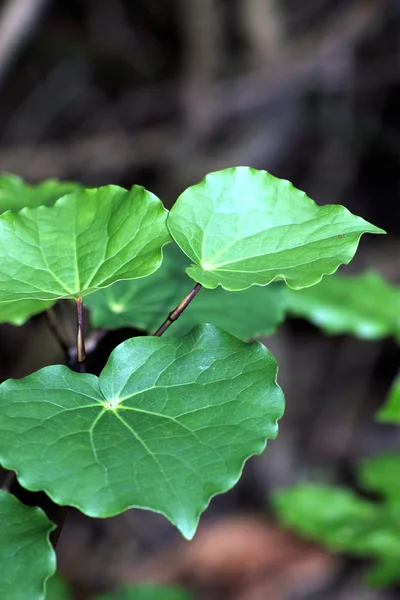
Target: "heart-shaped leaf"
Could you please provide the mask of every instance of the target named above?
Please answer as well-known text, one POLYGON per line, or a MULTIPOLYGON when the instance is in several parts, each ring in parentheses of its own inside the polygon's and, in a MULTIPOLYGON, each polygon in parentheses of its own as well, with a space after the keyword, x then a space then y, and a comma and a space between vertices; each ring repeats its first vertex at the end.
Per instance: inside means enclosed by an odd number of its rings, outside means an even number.
POLYGON ((65 195, 81 188, 79 184, 72 182, 67 182, 55 180, 50 180, 44 181, 36 185, 31 185, 23 181, 19 176, 4 173, 0 175, 0 213, 10 210, 17 212, 25 207, 29 207, 33 208, 42 205, 52 205, 58 199, 65 195))
POLYGON ((30 490, 44 490, 57 504, 74 506, 90 516, 107 517, 120 513, 130 507, 146 508, 164 514, 188 539, 194 534, 200 514, 213 496, 232 487, 240 477, 244 461, 251 455, 261 453, 268 439, 277 435, 277 420, 283 413, 283 395, 276 381, 277 364, 265 347, 257 342, 246 344, 210 325, 202 325, 180 339, 149 337, 129 339, 115 349, 99 378, 93 375, 76 373, 63 366, 47 367, 21 380, 9 380, 0 385, 0 461, 5 467, 16 471, 21 485, 30 490))
POLYGON ((99 596, 96 596, 94 600, 191 600, 192 596, 183 590, 176 588, 159 586, 147 584, 135 587, 126 588, 112 593, 99 596))
POLYGON ((155 271, 161 264, 161 247, 170 239, 166 224, 167 212, 158 198, 140 186, 134 186, 129 192, 114 185, 101 188, 78 191, 63 197, 51 207, 26 208, 16 214, 9 211, 0 216, 0 302, 28 299, 49 300, 82 297, 99 288, 107 286, 120 279, 131 279, 146 276, 155 271))
POLYGON ((45 600, 45 581, 54 573, 56 563, 55 554, 48 539, 49 533, 56 527, 47 518, 41 509, 24 505, 11 494, 0 491, 0 521, 1 531, 0 535, 1 595, 1 600, 45 600))
POLYGON ((326 332, 332 334, 351 334, 366 339, 375 339, 391 335, 400 338, 400 320, 399 316, 400 298, 400 287, 390 286, 378 273, 369 272, 359 276, 345 276, 337 274, 332 277, 324 277, 321 282, 314 286, 306 289, 296 291, 288 289, 286 294, 288 312, 294 315, 306 318, 326 332))
POLYGON ((396 424, 400 424, 400 372, 393 382, 391 387, 387 398, 384 404, 378 412, 377 416, 377 420, 384 422, 392 423, 396 424))
POLYGON ((302 192, 293 187, 290 182, 278 179, 266 172, 246 167, 239 167, 208 174, 202 182, 185 190, 170 211, 168 225, 173 238, 195 264, 186 271, 191 278, 209 288, 214 288, 220 285, 229 290, 243 290, 255 284, 266 285, 275 280, 283 279, 291 287, 295 289, 310 286, 318 282, 324 274, 333 274, 342 263, 347 264, 353 257, 362 233, 385 233, 361 218, 353 215, 344 207, 337 205, 319 207, 302 192))
MULTIPOLYGON (((189 291, 191 282, 184 271, 190 262, 174 243, 164 248, 163 266, 149 277, 136 280, 118 282, 89 296, 85 304, 91 311, 92 326, 110 329, 121 327, 132 327, 153 333, 172 309, 176 306, 189 291)), ((182 335, 199 323, 208 322, 221 328, 244 340, 255 337, 272 333, 284 318, 285 300, 285 287, 281 284, 273 284, 266 288, 255 286, 244 291, 234 293, 218 288, 214 290, 202 289, 190 306, 164 335, 182 335)))

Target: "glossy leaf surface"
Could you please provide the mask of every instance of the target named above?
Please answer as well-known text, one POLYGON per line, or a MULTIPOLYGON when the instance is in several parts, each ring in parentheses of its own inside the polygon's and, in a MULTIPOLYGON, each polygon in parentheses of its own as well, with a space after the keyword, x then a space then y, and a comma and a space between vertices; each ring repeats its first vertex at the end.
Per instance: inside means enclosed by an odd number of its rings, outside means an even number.
POLYGON ((92 517, 108 517, 122 512, 130 507, 146 508, 164 514, 188 539, 194 534, 199 518, 212 496, 231 488, 239 479, 244 461, 250 456, 262 452, 268 439, 277 435, 277 419, 283 414, 283 395, 276 381, 276 362, 265 347, 257 342, 246 344, 210 325, 202 325, 182 338, 139 337, 128 340, 115 349, 99 378, 93 375, 75 373, 62 366, 47 367, 21 380, 8 380, 0 386, 0 462, 7 468, 15 470, 21 484, 29 490, 44 490, 56 503, 74 506, 92 517), (23 446, 14 442, 23 438, 23 446))
POLYGON ((190 600, 193 598, 185 591, 177 588, 157 586, 155 585, 144 585, 140 586, 126 588, 112 593, 99 596, 96 596, 94 600, 190 600))
POLYGON ((359 276, 345 276, 337 274, 332 277, 324 277, 321 282, 311 288, 295 291, 287 289, 287 304, 289 313, 309 320, 327 333, 334 334, 351 334, 366 339, 375 339, 391 335, 400 338, 400 287, 391 286, 378 273, 370 272, 359 276))
POLYGON ((0 214, 8 210, 16 212, 25 207, 34 208, 41 205, 51 206, 58 199, 65 195, 81 188, 79 184, 72 182, 67 182, 55 180, 50 180, 44 181, 36 185, 31 185, 27 183, 17 175, 4 173, 0 175, 0 214))
POLYGON ((46 589, 45 600, 72 600, 68 587, 66 583, 58 573, 55 573, 46 583, 46 589))
POLYGON ((1 527, 0 540, 0 560, 1 600, 45 600, 45 581, 55 572, 55 554, 48 539, 49 533, 56 527, 47 518, 42 510, 37 507, 30 507, 23 504, 13 495, 0 491, 0 523, 1 527))
POLYGON ((168 226, 174 239, 194 264, 186 270, 190 277, 208 288, 214 288, 220 285, 229 290, 243 290, 255 284, 266 285, 275 280, 283 279, 294 289, 310 286, 318 282, 324 274, 333 274, 342 263, 347 264, 352 258, 363 233, 385 233, 380 229, 352 214, 344 207, 336 205, 319 207, 302 192, 293 187, 290 182, 278 179, 266 172, 246 167, 237 167, 209 174, 200 183, 185 190, 171 209, 168 220, 168 226))
POLYGON ((101 188, 79 191, 63 197, 51 207, 40 206, 34 209, 24 209, 18 213, 7 212, 0 216, 0 302, 28 299, 49 300, 80 297, 120 279, 131 279, 148 275, 156 270, 161 264, 161 246, 170 239, 166 225, 167 212, 157 198, 140 186, 134 186, 129 192, 114 185, 101 188))
POLYGON ((391 387, 387 398, 384 404, 377 414, 377 419, 382 422, 387 422, 396 424, 400 424, 400 375, 399 373, 393 382, 391 387))
MULTIPOLYGON (((118 282, 89 296, 85 304, 91 311, 92 326, 110 329, 121 327, 132 327, 153 333, 169 313, 186 296, 193 284, 184 271, 189 263, 187 258, 174 243, 164 247, 164 258, 162 266, 148 278, 118 282)), ((257 286, 241 292, 233 293, 219 288, 215 290, 202 289, 189 307, 165 334, 176 336, 187 332, 194 326, 203 322, 209 322, 229 332, 243 340, 272 333, 284 318, 285 300, 285 287, 281 284, 273 284, 266 288, 257 286)))

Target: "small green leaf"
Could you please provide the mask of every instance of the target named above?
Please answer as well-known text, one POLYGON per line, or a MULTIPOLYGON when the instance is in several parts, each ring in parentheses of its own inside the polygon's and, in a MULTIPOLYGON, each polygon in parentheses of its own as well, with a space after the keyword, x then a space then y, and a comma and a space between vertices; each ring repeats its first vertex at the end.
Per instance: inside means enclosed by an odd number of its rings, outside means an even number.
POLYGON ((31 317, 46 310, 52 306, 55 301, 25 300, 20 300, 20 301, 0 303, 0 323, 9 323, 16 326, 22 325, 31 317))
POLYGON ((319 281, 324 274, 333 274, 340 265, 349 263, 353 257, 362 233, 385 233, 340 205, 318 207, 313 201, 287 181, 278 179, 266 172, 246 167, 239 167, 208 174, 202 182, 189 188, 181 194, 169 214, 168 225, 173 238, 195 264, 186 271, 191 278, 209 288, 214 288, 220 285, 226 289, 236 291, 245 289, 255 284, 266 285, 275 280, 283 279, 291 287, 296 289, 313 285, 319 281))
POLYGON ((16 212, 25 207, 34 208, 41 205, 51 206, 57 200, 65 195, 81 188, 79 184, 72 182, 67 182, 55 180, 50 180, 44 181, 36 185, 31 185, 23 181, 19 176, 4 173, 0 175, 0 214, 8 210, 16 212))
POLYGON ((99 378, 93 375, 76 373, 63 366, 47 367, 21 380, 9 380, 0 385, 0 462, 7 468, 15 470, 21 485, 30 490, 44 490, 57 504, 74 506, 91 517, 107 517, 118 514, 131 507, 144 508, 164 514, 188 539, 193 536, 201 513, 214 495, 230 489, 239 478, 245 459, 264 450, 267 439, 277 435, 277 421, 283 413, 283 394, 276 382, 277 364, 267 349, 259 343, 246 344, 210 325, 196 327, 183 338, 138 337, 128 340, 114 350, 99 378))
MULTIPOLYGON (((110 329, 121 327, 132 327, 153 333, 172 309, 178 304, 191 288, 191 281, 184 272, 189 260, 174 243, 164 248, 164 259, 161 268, 149 277, 132 281, 118 282, 89 296, 85 304, 91 311, 92 326, 110 329)), ((209 322, 243 340, 272 333, 284 318, 285 300, 285 287, 280 284, 273 284, 267 288, 255 287, 236 293, 226 291, 221 288, 214 290, 202 289, 191 305, 165 334, 174 336, 183 334, 199 323, 209 322)))
POLYGON ((359 480, 364 488, 380 494, 387 499, 399 504, 400 500, 400 453, 388 453, 376 456, 365 461, 360 465, 359 474, 359 480))
POLYGON ((358 276, 345 276, 337 274, 332 277, 326 277, 319 283, 313 287, 297 291, 287 289, 287 305, 289 313, 309 320, 329 334, 351 334, 364 339, 375 339, 391 335, 398 337, 400 333, 400 287, 391 286, 378 273, 371 272, 358 276))
POLYGON ((191 600, 192 597, 186 592, 178 588, 174 588, 152 585, 143 585, 141 586, 129 587, 116 592, 95 597, 94 600, 191 600))
POLYGON ((48 538, 49 534, 55 527, 38 507, 27 507, 11 494, 0 491, 0 521, 1 531, 0 535, 1 593, 1 600, 45 600, 45 581, 54 573, 56 561, 54 552, 48 538))
POLYGON ((381 422, 385 422, 397 424, 400 424, 400 372, 393 382, 389 392, 389 394, 384 404, 377 414, 377 420, 381 422))
POLYGON ((162 259, 161 248, 170 238, 166 225, 167 212, 158 198, 140 186, 134 186, 129 192, 114 185, 101 188, 78 191, 59 199, 52 207, 25 208, 16 214, 9 211, 0 216, 0 303, 24 299, 50 300, 81 297, 99 288, 107 286, 120 279, 132 279, 149 275, 159 267, 162 259))

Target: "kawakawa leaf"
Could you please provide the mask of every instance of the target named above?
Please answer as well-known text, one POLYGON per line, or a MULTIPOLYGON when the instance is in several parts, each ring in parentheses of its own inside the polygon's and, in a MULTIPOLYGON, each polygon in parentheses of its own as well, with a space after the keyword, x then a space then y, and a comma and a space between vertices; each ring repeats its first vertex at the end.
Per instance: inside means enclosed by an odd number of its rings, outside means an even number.
MULTIPOLYGON (((91 311, 92 326, 110 329, 121 327, 132 327, 145 330, 150 333, 154 332, 171 310, 184 298, 191 288, 191 281, 184 272, 190 261, 174 243, 164 247, 164 259, 161 267, 149 277, 136 280, 118 282, 89 296, 86 301, 86 305, 91 311)), ((272 333, 283 320, 285 312, 285 287, 281 284, 273 284, 266 288, 256 286, 240 292, 234 293, 218 288, 214 290, 202 289, 190 306, 165 334, 175 336, 188 332, 194 325, 204 322, 209 322, 229 332, 243 340, 272 333)))
POLYGON ((273 497, 273 503, 278 516, 283 523, 305 537, 320 541, 333 550, 359 556, 374 558, 376 562, 369 572, 367 578, 368 583, 375 586, 387 586, 400 581, 400 573, 398 567, 400 563, 400 521, 399 500, 400 454, 387 454, 364 461, 358 474, 361 486, 381 495, 381 501, 373 501, 360 497, 350 490, 334 486, 311 484, 301 484, 276 492, 273 497))
POLYGON ((46 585, 46 589, 45 600, 72 600, 67 583, 63 579, 58 573, 57 573, 47 580, 46 585))
POLYGON ((114 350, 99 378, 93 375, 76 373, 63 366, 47 367, 21 380, 9 380, 0 385, 0 463, 16 472, 21 485, 30 490, 44 490, 57 504, 74 506, 91 517, 109 517, 132 507, 149 509, 164 514, 189 539, 194 533, 200 515, 214 495, 229 489, 239 479, 244 461, 265 448, 267 439, 277 435, 277 420, 283 413, 283 394, 276 382, 277 363, 260 342, 247 344, 209 325, 201 325, 182 338, 137 337, 126 341, 114 350))
MULTIPOLYGON (((400 507, 400 453, 384 453, 364 461, 361 465, 359 471, 358 476, 363 488, 380 494, 387 500, 392 501, 400 507)), ((400 542, 400 530, 399 532, 399 544, 400 542)))
MULTIPOLYGON (((71 182, 66 182, 55 180, 48 180, 36 185, 31 185, 25 182, 19 177, 15 175, 4 173, 0 175, 0 213, 10 210, 17 212, 25 207, 29 207, 33 208, 42 205, 50 206, 59 198, 71 192, 82 188, 79 184, 71 182)), ((25 300, 20 301, 3 303, 0 304, 0 323, 6 322, 15 325, 21 325, 32 316, 45 310, 52 305, 55 301, 25 300)))
POLYGON ((383 422, 387 422, 396 424, 400 424, 400 372, 393 382, 391 387, 387 398, 384 404, 378 412, 377 415, 377 420, 383 422))
POLYGON ((47 518, 41 509, 37 507, 30 507, 23 504, 14 496, 0 490, 0 564, 1 600, 45 600, 45 581, 54 573, 56 563, 55 554, 49 541, 49 533, 56 527, 47 518))
POLYGON ((67 194, 82 188, 78 183, 53 180, 47 180, 35 185, 30 185, 17 175, 4 173, 0 175, 0 213, 10 210, 17 212, 23 208, 28 207, 33 208, 42 205, 50 206, 58 199, 67 194))
POLYGON ((50 207, 26 208, 15 214, 9 211, 0 216, 0 302, 28 299, 49 300, 82 297, 99 288, 107 286, 120 279, 132 279, 149 275, 159 267, 162 259, 161 248, 170 238, 166 225, 167 212, 158 198, 140 186, 134 186, 129 192, 117 186, 106 186, 101 188, 78 191, 63 197, 50 207))
POLYGON ((255 284, 266 285, 275 280, 283 279, 291 287, 296 289, 313 285, 319 281, 324 274, 333 274, 341 264, 351 262, 362 233, 385 233, 380 229, 352 214, 344 207, 337 205, 318 206, 302 192, 293 187, 290 182, 278 179, 266 172, 246 167, 237 167, 209 174, 200 183, 189 188, 182 193, 171 210, 168 219, 168 226, 174 239, 195 265, 187 269, 188 276, 208 288, 214 288, 219 285, 229 290, 243 290, 255 284))
POLYGON ((9 323, 16 326, 21 325, 34 315, 44 311, 51 307, 55 301, 27 300, 19 300, 21 301, 7 302, 0 303, 0 323, 9 323))
POLYGON ((289 313, 305 318, 321 328, 326 332, 332 334, 351 334, 366 339, 375 339, 391 335, 400 338, 400 287, 390 285, 378 274, 374 272, 368 272, 359 276, 346 276, 337 274, 332 277, 324 277, 321 282, 314 286, 303 290, 287 290, 287 308, 289 313))
POLYGON ((112 593, 99 596, 96 596, 94 600, 191 600, 192 597, 184 590, 176 588, 152 585, 148 584, 149 585, 144 585, 126 588, 112 593))

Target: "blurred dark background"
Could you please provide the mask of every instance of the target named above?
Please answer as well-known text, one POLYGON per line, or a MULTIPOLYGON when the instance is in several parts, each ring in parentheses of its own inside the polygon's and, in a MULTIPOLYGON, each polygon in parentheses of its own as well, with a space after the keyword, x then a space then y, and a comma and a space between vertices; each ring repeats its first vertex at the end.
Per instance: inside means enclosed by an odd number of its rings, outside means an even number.
MULTIPOLYGON (((338 203, 388 231, 388 236, 364 237, 357 257, 347 272, 359 272, 373 266, 394 283, 400 281, 399 237, 400 233, 400 0, 5 0, 0 3, 0 170, 19 174, 32 183, 49 177, 77 180, 91 186, 113 183, 128 187, 136 183, 144 185, 171 206, 179 193, 209 172, 234 165, 249 165, 291 180, 319 204, 338 203)), ((58 549, 60 569, 73 585, 77 598, 88 598, 93 591, 144 578, 187 584, 201 600, 250 600, 303 598, 373 600, 399 597, 397 591, 379 592, 366 589, 363 582, 364 563, 338 560, 319 549, 299 541, 265 521, 267 492, 305 477, 355 486, 354 472, 357 460, 386 449, 399 447, 400 436, 396 428, 373 423, 374 413, 382 403, 400 362, 400 349, 391 341, 365 342, 344 336, 328 338, 304 321, 291 320, 266 342, 280 363, 280 380, 288 401, 278 440, 270 444, 265 454, 248 462, 241 483, 231 492, 214 500, 192 545, 183 544, 165 520, 140 510, 106 521, 92 521, 70 512, 58 549)), ((20 376, 63 358, 42 317, 36 317, 23 328, 1 327, 1 377, 20 376)), ((130 331, 108 339, 108 350, 130 331)))

